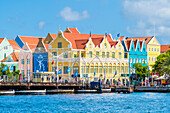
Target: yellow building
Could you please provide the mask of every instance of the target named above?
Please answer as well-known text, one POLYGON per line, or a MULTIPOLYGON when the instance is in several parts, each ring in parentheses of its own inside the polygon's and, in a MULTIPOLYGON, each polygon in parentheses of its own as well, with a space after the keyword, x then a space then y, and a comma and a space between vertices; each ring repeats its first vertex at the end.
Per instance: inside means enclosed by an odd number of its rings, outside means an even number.
POLYGON ((110 34, 106 35, 91 34, 85 34, 81 33, 75 28, 67 28, 64 32, 60 31, 58 33, 57 37, 49 44, 49 48, 48 59, 49 60, 48 67, 49 71, 56 72, 56 70, 60 70, 61 68, 62 74, 59 75, 62 81, 74 81, 73 74, 78 71, 78 79, 81 80, 88 82, 100 77, 103 81, 104 83, 104 80, 113 82, 113 78, 114 79, 118 80, 120 77, 120 80, 127 79, 129 78, 127 77, 123 77, 130 73, 128 71, 129 65, 128 58, 123 58, 125 57, 123 56, 128 57, 127 53, 124 53, 124 49, 120 41, 112 40, 112 38, 110 34), (67 73, 67 71, 66 71, 71 65, 71 72, 67 73), (115 75, 116 71, 118 73, 115 75), (94 77, 94 73, 95 71, 95 75, 94 77))
POLYGON ((160 54, 160 45, 156 38, 154 36, 152 37, 128 37, 125 39, 133 39, 134 40, 139 39, 139 41, 141 41, 145 40, 145 42, 147 49, 147 58, 150 71, 151 69, 152 71, 152 67, 156 60, 157 60, 157 56, 161 55, 160 54))

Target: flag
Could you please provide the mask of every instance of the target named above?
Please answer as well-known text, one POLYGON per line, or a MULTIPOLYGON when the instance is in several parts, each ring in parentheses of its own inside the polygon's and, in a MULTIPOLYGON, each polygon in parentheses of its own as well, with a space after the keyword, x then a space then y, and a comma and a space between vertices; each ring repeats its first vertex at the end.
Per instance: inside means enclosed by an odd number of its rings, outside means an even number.
POLYGON ((118 38, 120 35, 120 33, 118 33, 117 36, 118 38))
POLYGON ((54 64, 54 58, 52 61, 52 64, 54 64))
POLYGON ((2 71, 3 72, 7 70, 7 64, 2 71))
POLYGON ((95 70, 94 72, 94 77, 95 75, 95 70))
POLYGON ((73 77, 76 78, 74 77, 78 76, 78 71, 75 72, 77 73, 74 73, 73 77))
POLYGON ((115 77, 117 75, 117 71, 115 71, 115 73, 113 77, 115 77))
POLYGON ((62 73, 61 70, 62 69, 60 69, 57 74, 58 74, 58 75, 62 73))
POLYGON ((10 71, 13 71, 14 65, 13 67, 13 63, 10 68, 10 71))
POLYGON ((68 74, 71 70, 71 66, 69 66, 69 67, 66 71, 68 74))

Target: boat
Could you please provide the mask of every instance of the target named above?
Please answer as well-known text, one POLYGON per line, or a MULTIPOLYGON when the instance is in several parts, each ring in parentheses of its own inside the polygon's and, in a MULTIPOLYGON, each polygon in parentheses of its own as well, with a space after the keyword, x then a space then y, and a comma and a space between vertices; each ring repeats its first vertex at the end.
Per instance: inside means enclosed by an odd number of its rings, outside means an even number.
POLYGON ((15 91, 15 94, 25 95, 28 94, 46 94, 46 89, 42 90, 23 90, 15 91))
POLYGON ((11 95, 15 94, 15 90, 0 90, 0 95, 11 95))

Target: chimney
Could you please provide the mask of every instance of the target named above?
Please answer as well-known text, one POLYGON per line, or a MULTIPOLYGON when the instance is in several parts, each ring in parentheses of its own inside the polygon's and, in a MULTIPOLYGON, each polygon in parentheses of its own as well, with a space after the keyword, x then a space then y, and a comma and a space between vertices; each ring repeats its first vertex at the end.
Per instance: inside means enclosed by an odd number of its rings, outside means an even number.
POLYGON ((43 41, 42 40, 41 36, 39 39, 39 42, 43 41))

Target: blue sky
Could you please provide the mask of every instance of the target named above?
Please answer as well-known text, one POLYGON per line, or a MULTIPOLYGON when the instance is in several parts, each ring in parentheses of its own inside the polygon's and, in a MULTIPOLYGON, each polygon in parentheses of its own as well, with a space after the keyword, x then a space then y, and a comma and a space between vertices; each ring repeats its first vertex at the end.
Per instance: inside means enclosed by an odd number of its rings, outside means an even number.
POLYGON ((81 33, 87 33, 91 32, 96 34, 100 34, 111 33, 113 38, 118 38, 115 36, 119 33, 123 36, 152 36, 155 34, 156 37, 161 44, 170 44, 170 21, 169 23, 170 15, 170 2, 167 0, 0 0, 0 38, 6 37, 10 39, 14 38, 18 35, 33 36, 37 36, 46 37, 48 33, 58 33, 59 27, 62 31, 66 29, 66 27, 77 27, 81 33))

